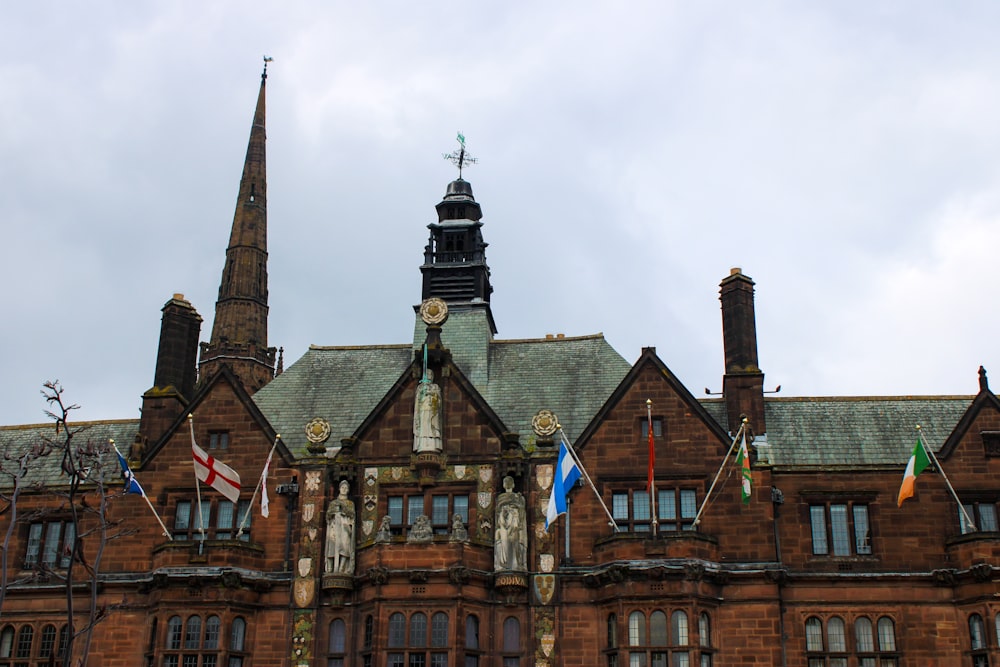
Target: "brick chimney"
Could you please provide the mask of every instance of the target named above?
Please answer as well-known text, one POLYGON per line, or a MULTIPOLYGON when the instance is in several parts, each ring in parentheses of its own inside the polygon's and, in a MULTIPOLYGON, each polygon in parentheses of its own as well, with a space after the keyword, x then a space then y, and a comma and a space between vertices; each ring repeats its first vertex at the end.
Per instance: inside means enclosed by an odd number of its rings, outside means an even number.
POLYGON ((763 388, 764 375, 758 366, 757 346, 754 303, 754 282, 738 268, 732 268, 729 276, 720 283, 720 298, 722 311, 725 365, 723 392, 728 414, 728 427, 734 434, 738 429, 743 415, 747 416, 752 432, 759 435, 766 432, 764 413, 763 388))
POLYGON ((182 294, 174 294, 162 309, 161 327, 153 387, 143 394, 139 433, 136 444, 141 447, 136 457, 141 458, 141 448, 145 442, 156 441, 177 416, 181 414, 193 396, 197 380, 198 342, 202 318, 182 294))

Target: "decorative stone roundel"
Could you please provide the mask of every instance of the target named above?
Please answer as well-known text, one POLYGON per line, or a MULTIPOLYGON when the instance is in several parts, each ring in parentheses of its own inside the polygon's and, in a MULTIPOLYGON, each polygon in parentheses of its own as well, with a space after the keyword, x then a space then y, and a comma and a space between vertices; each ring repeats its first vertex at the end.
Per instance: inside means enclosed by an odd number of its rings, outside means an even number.
POLYGON ((305 430, 306 436, 309 441, 313 443, 321 443, 325 441, 330 437, 331 429, 329 422, 323 418, 317 417, 312 420, 306 425, 305 430))
POLYGON ((422 302, 420 309, 420 315, 423 322, 429 325, 437 325, 441 324, 447 319, 448 313, 448 308, 446 304, 442 299, 436 298, 431 298, 422 302))
POLYGON ((532 418, 532 427, 535 433, 539 436, 548 436, 554 434, 558 426, 558 421, 555 414, 549 410, 542 409, 532 418))

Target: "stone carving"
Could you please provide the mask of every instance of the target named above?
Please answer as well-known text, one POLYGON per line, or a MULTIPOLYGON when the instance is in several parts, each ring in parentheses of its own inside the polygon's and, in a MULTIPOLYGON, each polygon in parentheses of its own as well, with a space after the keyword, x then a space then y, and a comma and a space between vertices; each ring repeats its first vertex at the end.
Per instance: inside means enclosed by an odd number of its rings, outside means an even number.
POLYGON ((523 571, 527 569, 527 531, 525 509, 525 500, 521 494, 513 492, 514 483, 512 478, 508 476, 503 481, 505 491, 499 495, 496 505, 494 565, 497 571, 523 571))
POLYGON ((451 538, 450 536, 451 541, 459 541, 463 542, 468 540, 468 532, 463 522, 460 514, 456 513, 452 516, 451 538))
POLYGON ((413 429, 414 439, 413 448, 414 452, 440 452, 442 448, 441 425, 441 391, 439 386, 433 382, 434 374, 429 368, 424 376, 417 385, 414 413, 413 429))
POLYGON ((417 543, 427 543, 433 541, 433 529, 429 518, 425 515, 419 515, 414 523, 408 532, 407 541, 417 543))
POLYGON ((326 514, 327 526, 325 572, 336 574, 353 574, 354 569, 355 541, 355 512, 354 503, 348 499, 349 483, 345 480, 340 483, 338 497, 330 502, 326 514))
POLYGON ((382 519, 378 530, 375 537, 375 543, 390 543, 392 538, 391 529, 391 517, 388 515, 384 515, 382 519))

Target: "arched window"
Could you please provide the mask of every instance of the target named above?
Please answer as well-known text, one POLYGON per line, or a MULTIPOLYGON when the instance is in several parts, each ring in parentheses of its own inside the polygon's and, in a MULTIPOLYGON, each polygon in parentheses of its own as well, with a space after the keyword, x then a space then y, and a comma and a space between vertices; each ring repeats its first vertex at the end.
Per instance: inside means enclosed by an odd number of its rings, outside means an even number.
POLYGON ((188 618, 184 635, 184 648, 188 650, 193 649, 197 649, 200 647, 201 635, 201 618, 198 616, 192 616, 188 618))
POLYGON ((806 622, 805 626, 806 636, 806 650, 812 652, 822 652, 824 649, 822 623, 819 618, 811 617, 806 622))
POLYGON ((668 643, 667 620, 666 614, 662 611, 657 610, 650 614, 649 623, 649 645, 665 647, 668 643))
POLYGON ((703 647, 707 647, 712 645, 711 638, 711 631, 710 618, 707 613, 704 612, 699 615, 699 645, 703 647))
POLYGON ((830 654, 829 663, 829 667, 847 667, 846 646, 846 627, 844 621, 839 617, 834 616, 827 620, 827 649, 830 654))
POLYGON ((608 615, 607 622, 607 648, 613 649, 618 647, 617 630, 617 617, 614 613, 608 615))
POLYGON ((149 639, 147 647, 147 653, 154 653, 157 644, 158 624, 158 619, 153 616, 150 627, 149 639))
POLYGON ((450 644, 448 640, 449 632, 448 615, 442 612, 437 612, 432 616, 431 623, 431 646, 436 648, 441 647, 446 647, 450 644))
POLYGON ((7 624, 0 633, 0 658, 12 658, 14 637, 15 632, 13 627, 7 624))
POLYGON ((328 659, 327 663, 328 667, 343 667, 344 663, 346 644, 346 625, 343 619, 335 619, 330 623, 328 637, 328 659))
POLYGON ((34 636, 34 631, 33 627, 29 625, 25 625, 18 632, 16 649, 15 654, 15 658, 30 658, 31 654, 34 636))
POLYGON ((410 618, 409 647, 421 648, 426 647, 427 643, 427 616, 423 613, 419 612, 413 614, 410 618))
POLYGON ((983 620, 979 614, 973 614, 968 618, 971 650, 981 650, 986 648, 985 631, 983 620))
POLYGON ((235 617, 231 623, 230 632, 228 667, 242 667, 244 663, 244 656, 247 627, 246 621, 241 617, 235 617))
POLYGON ((688 618, 686 612, 678 610, 673 612, 671 619, 671 626, 672 642, 674 645, 683 646, 689 644, 688 618))
POLYGON ((179 650, 181 647, 182 631, 182 620, 180 616, 173 616, 168 620, 168 624, 165 647, 171 650, 179 650))
POLYGON ((646 636, 645 617, 643 613, 639 611, 635 611, 630 614, 628 624, 628 642, 630 647, 638 647, 646 645, 646 636))
POLYGON ((388 645, 391 649, 405 646, 405 618, 402 613, 396 612, 389 616, 388 635, 388 645))
POLYGON ((466 619, 465 647, 468 649, 479 649, 479 620, 477 616, 469 614, 466 619))
POLYGON ((881 617, 878 621, 877 625, 879 645, 879 651, 884 652, 896 652, 896 644, 893 620, 888 617, 881 617))
POLYGON ((866 617, 858 617, 855 621, 855 644, 857 653, 861 654, 866 653, 874 653, 873 627, 871 621, 866 617))
POLYGON ((57 632, 55 626, 51 625, 47 625, 43 627, 40 638, 39 655, 40 658, 49 658, 52 654, 55 648, 55 644, 57 632))
POLYGON ((219 641, 221 625, 221 621, 218 616, 212 615, 207 618, 205 625, 205 633, 203 647, 208 650, 217 650, 219 647, 219 641))
POLYGON ((504 621, 503 626, 502 649, 505 655, 502 660, 503 667, 519 667, 520 663, 520 624, 518 619, 514 617, 507 617, 504 621))

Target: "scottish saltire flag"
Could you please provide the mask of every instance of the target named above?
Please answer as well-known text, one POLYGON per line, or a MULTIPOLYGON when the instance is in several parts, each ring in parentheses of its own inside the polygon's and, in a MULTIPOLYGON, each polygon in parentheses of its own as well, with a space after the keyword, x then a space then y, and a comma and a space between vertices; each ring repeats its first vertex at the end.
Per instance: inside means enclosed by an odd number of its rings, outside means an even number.
POLYGON ((145 496, 145 492, 131 470, 126 460, 120 452, 115 448, 116 453, 121 467, 125 486, 125 492, 131 494, 136 494, 145 496))
POLYGON ((569 450, 564 440, 560 446, 557 466, 554 477, 552 493, 551 493, 547 510, 545 527, 547 532, 549 527, 559 516, 567 511, 567 495, 581 476, 581 472, 569 450))

